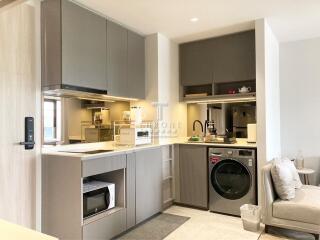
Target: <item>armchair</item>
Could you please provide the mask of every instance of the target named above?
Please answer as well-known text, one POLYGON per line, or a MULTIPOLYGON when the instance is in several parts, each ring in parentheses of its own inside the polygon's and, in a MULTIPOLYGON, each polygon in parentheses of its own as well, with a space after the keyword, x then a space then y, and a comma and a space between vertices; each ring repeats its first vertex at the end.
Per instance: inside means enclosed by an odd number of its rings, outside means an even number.
POLYGON ((278 197, 274 188, 271 173, 271 164, 268 164, 262 168, 262 186, 263 192, 262 221, 265 225, 265 231, 268 232, 268 227, 271 226, 305 232, 313 234, 316 240, 319 240, 320 228, 320 187, 303 185, 301 189, 296 189, 296 195, 294 199, 288 201, 286 200, 282 200, 278 197))

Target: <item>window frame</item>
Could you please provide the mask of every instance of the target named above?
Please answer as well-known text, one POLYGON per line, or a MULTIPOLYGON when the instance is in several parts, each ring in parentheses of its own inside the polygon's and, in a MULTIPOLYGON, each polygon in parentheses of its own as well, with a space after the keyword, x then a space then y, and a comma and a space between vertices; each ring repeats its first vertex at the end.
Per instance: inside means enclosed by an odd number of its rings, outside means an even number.
POLYGON ((62 119, 62 102, 61 98, 48 97, 44 97, 43 100, 43 109, 42 120, 43 124, 42 129, 42 134, 43 144, 48 145, 54 145, 61 142, 62 140, 62 123, 61 125, 62 119), (54 107, 53 112, 54 113, 53 120, 54 134, 54 138, 49 140, 46 140, 44 134, 45 134, 44 130, 45 126, 44 125, 44 116, 45 112, 44 108, 45 102, 52 102, 54 107), (58 114, 58 102, 60 102, 60 114, 58 114), (58 120, 61 123, 59 124, 58 125, 58 120), (59 117, 60 119, 57 118, 59 117))

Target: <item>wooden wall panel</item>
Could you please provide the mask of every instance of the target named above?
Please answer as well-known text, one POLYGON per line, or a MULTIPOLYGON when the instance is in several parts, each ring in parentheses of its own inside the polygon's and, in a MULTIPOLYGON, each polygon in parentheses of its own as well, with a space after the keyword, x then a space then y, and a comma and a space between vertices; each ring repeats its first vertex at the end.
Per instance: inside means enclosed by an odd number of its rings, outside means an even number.
POLYGON ((29 151, 24 150, 24 147, 17 143, 24 140, 24 116, 34 116, 37 122, 39 118, 36 107, 38 103, 37 98, 39 89, 36 71, 35 18, 35 10, 33 6, 26 4, 19 4, 0 12, 0 187, 1 191, 0 198, 0 218, 28 227, 35 228, 36 177, 36 157, 39 156, 40 147, 37 145, 36 149, 29 151))

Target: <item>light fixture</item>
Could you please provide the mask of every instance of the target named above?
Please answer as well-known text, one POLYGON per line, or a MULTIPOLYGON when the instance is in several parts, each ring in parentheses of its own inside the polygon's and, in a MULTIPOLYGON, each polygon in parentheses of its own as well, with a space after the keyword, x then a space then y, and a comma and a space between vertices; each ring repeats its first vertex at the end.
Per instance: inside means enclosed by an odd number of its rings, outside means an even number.
POLYGON ((102 95, 103 98, 112 100, 125 101, 137 101, 140 99, 135 98, 119 97, 108 95, 102 95))
POLYGON ((106 102, 111 102, 111 103, 116 101, 112 100, 100 98, 96 98, 86 97, 78 97, 78 99, 83 100, 95 101, 106 102))
POLYGON ((194 22, 198 22, 200 20, 196 17, 194 17, 189 20, 194 23, 194 22))
POLYGON ((231 98, 206 99, 200 99, 196 100, 196 99, 192 100, 188 100, 184 102, 186 103, 189 103, 204 104, 224 103, 233 103, 250 102, 254 102, 256 101, 256 97, 254 96, 248 96, 250 97, 235 98, 229 97, 231 98))

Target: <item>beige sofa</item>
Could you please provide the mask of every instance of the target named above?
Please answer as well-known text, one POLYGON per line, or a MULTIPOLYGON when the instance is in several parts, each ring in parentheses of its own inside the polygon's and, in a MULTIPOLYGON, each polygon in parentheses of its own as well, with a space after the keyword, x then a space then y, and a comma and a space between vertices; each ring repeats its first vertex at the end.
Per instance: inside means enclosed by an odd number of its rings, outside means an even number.
POLYGON ((274 189, 271 174, 271 164, 264 166, 262 172, 262 184, 264 193, 262 211, 262 220, 266 227, 266 232, 268 232, 268 227, 273 226, 305 232, 313 234, 317 240, 319 239, 320 229, 320 187, 315 186, 303 185, 301 189, 297 189, 295 198, 288 201, 279 199, 274 189))

